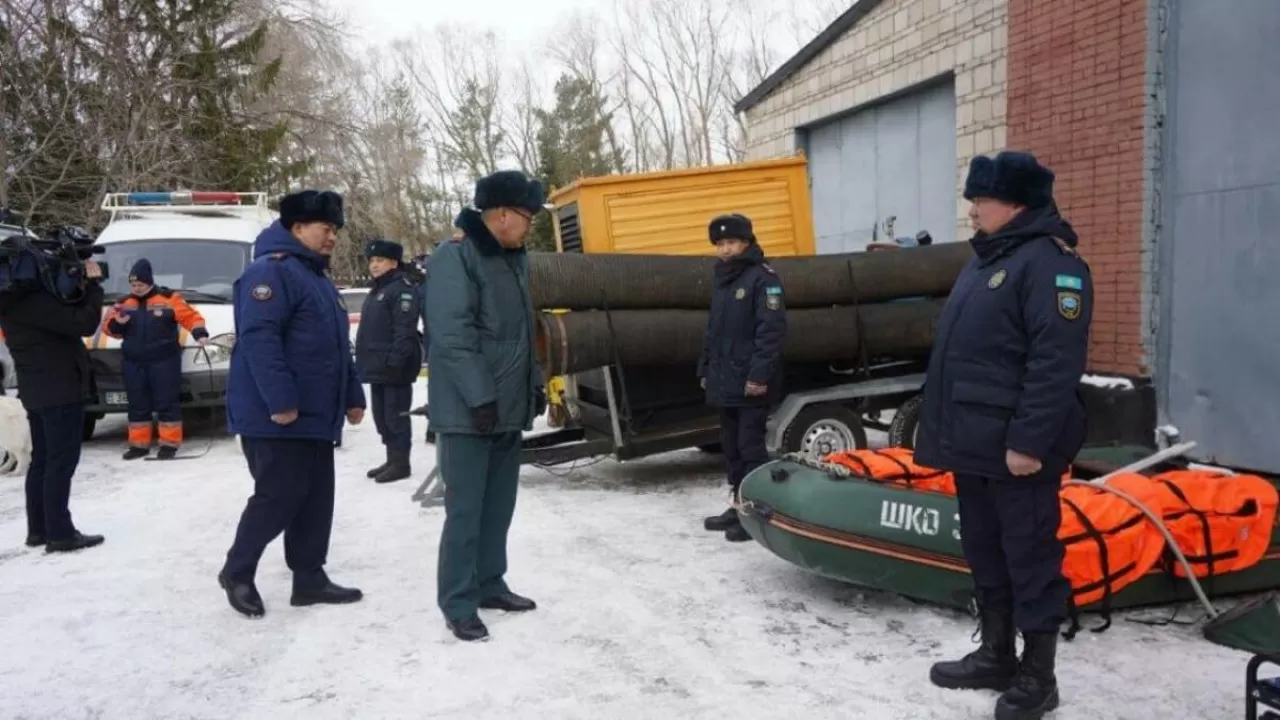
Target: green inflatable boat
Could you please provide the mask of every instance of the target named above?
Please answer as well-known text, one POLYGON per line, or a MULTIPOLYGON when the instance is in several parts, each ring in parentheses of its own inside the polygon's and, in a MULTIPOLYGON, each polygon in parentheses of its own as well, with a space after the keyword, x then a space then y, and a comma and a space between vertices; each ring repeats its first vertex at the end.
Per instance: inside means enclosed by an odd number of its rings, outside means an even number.
MULTIPOLYGON (((972 596, 971 577, 961 549, 957 499, 953 495, 907 488, 845 472, 792 454, 763 465, 744 479, 736 506, 743 526, 757 542, 779 557, 806 570, 844 582, 957 609, 971 609, 972 596)), ((1093 611, 1166 604, 1197 599, 1196 587, 1169 571, 1171 564, 1162 562, 1100 601, 1089 602, 1076 610, 1093 611)), ((1199 580, 1207 596, 1223 596, 1280 588, 1280 528, 1272 527, 1269 545, 1259 561, 1245 568, 1199 580)), ((1077 471, 1086 463, 1078 458, 1077 471)))

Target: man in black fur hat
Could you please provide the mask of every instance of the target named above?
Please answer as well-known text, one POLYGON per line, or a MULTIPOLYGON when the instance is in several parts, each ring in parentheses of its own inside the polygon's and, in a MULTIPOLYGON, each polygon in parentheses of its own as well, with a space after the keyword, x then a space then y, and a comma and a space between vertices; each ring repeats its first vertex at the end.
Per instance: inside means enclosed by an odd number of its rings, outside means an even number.
POLYGON ((995 712, 997 720, 1038 719, 1059 704, 1055 667, 1057 633, 1068 612, 1071 588, 1061 571, 1065 550, 1057 535, 1060 523, 1059 487, 1064 473, 1084 443, 1086 415, 1077 390, 1085 369, 1092 304, 1090 269, 1076 251, 1077 235, 1059 214, 1052 197, 1053 173, 1024 152, 1002 152, 994 158, 976 156, 971 162, 963 196, 973 202, 969 215, 977 231, 971 242, 976 256, 959 275, 938 324, 926 381, 915 459, 922 464, 955 473, 963 550, 973 576, 981 621, 982 646, 962 659, 933 665, 930 680, 943 688, 1002 690, 995 712), (1016 655, 1016 631, 1025 638, 1021 659, 1016 655))
POLYGON ((398 243, 384 239, 376 239, 367 244, 365 253, 373 283, 362 307, 356 341, 356 361, 362 380, 370 385, 373 420, 386 449, 386 462, 367 471, 367 476, 379 483, 389 483, 409 477, 412 436, 411 420, 408 414, 412 405, 413 384, 420 373, 422 361, 422 343, 417 329, 422 305, 419 286, 412 283, 402 267, 403 247, 398 243))
POLYGON ((254 492, 244 510, 218 580, 233 610, 250 617, 262 616, 266 609, 254 582, 257 566, 266 546, 283 532, 285 559, 293 574, 291 605, 344 604, 362 600, 362 591, 333 584, 324 569, 331 536, 335 496, 334 447, 344 423, 360 424, 367 403, 349 348, 349 322, 336 288, 326 273, 344 217, 342 199, 337 193, 309 190, 284 196, 280 204, 280 218, 261 232, 254 243, 254 258, 234 285, 234 315, 236 343, 231 360, 226 404, 229 430, 238 435, 254 482, 254 492))
POLYGON ((503 580, 507 569, 506 541, 516 502, 522 434, 546 408, 544 377, 534 354, 534 318, 528 283, 528 266, 524 242, 535 214, 543 209, 544 195, 541 183, 517 171, 500 171, 477 181, 473 208, 464 209, 455 222, 464 236, 441 245, 432 256, 426 288, 427 326, 430 334, 428 387, 431 426, 437 434, 438 465, 444 483, 446 516, 439 548, 437 601, 453 634, 463 641, 486 640, 488 633, 476 610, 480 608, 518 612, 535 610, 535 602, 512 592, 503 580))
MULTIPOLYGON (((766 423, 771 405, 781 396, 781 352, 786 336, 786 315, 782 282, 765 261, 764 253, 756 239, 750 219, 738 213, 715 217, 708 226, 709 239, 715 246, 719 260, 715 269, 715 282, 704 344, 697 370, 708 404, 720 409, 721 447, 725 457, 730 491, 735 495, 746 475, 769 460, 766 442, 766 423)), ((750 539, 732 506, 721 514, 704 519, 705 529, 724 532, 726 541, 741 542, 750 539)))

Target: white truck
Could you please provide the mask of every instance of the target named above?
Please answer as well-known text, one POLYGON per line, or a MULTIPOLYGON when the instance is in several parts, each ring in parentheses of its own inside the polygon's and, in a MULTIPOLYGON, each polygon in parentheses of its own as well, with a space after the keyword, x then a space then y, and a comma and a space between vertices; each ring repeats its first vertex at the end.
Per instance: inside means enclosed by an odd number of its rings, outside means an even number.
MULTIPOLYGON (((109 214, 109 222, 96 241, 105 251, 95 258, 108 264, 109 277, 104 282, 106 309, 129 293, 128 274, 135 261, 145 258, 151 262, 156 284, 176 290, 203 316, 212 342, 202 349, 185 330, 179 334, 183 349, 181 401, 184 409, 197 408, 220 409, 225 403, 231 348, 234 344, 232 297, 233 284, 252 258, 252 246, 261 230, 278 217, 268 206, 266 194, 212 191, 110 193, 105 197, 101 208, 109 214)), ((95 423, 106 414, 127 412, 127 398, 123 381, 120 342, 99 330, 86 340, 98 390, 97 398, 87 407, 85 438, 92 437, 95 423)))

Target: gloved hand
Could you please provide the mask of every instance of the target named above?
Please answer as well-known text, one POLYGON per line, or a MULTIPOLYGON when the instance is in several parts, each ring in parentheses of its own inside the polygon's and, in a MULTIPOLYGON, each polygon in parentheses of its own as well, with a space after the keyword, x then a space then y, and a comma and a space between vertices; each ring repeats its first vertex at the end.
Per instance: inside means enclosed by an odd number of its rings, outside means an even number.
POLYGON ((498 420, 498 412, 496 402, 491 402, 475 408, 471 409, 473 424, 478 431, 482 433, 490 433, 496 425, 498 420))
POLYGON ((548 407, 548 403, 545 388, 536 388, 534 392, 534 413, 535 417, 539 417, 545 413, 548 407))

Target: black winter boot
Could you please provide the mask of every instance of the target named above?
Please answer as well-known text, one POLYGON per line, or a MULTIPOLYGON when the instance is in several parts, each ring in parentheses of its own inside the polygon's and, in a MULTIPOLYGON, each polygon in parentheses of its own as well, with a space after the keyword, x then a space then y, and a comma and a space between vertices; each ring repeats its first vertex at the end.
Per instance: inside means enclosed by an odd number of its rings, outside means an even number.
POLYGON ((130 446, 122 455, 122 460, 131 460, 146 457, 149 453, 149 448, 146 448, 130 446))
POLYGON ((1019 668, 1011 687, 996 701, 995 720, 1039 720, 1047 713, 1057 708, 1060 702, 1055 673, 1055 660, 1058 635, 1054 632, 1046 633, 1024 633, 1024 648, 1019 668))
POLYGON ((1010 687, 1019 669, 1015 643, 1016 634, 1011 611, 983 608, 980 617, 981 646, 961 659, 936 663, 930 669, 930 680, 934 685, 947 689, 989 689, 1003 691, 1010 687))
POLYGON ((377 484, 388 483, 404 479, 410 477, 411 471, 408 453, 394 452, 390 454, 390 461, 374 479, 377 484))
POLYGON ((716 516, 712 516, 704 518, 704 528, 709 531, 719 532, 728 530, 729 528, 739 524, 739 520, 735 509, 731 507, 722 513, 716 516))
POLYGON ((385 462, 367 471, 366 477, 370 479, 374 479, 390 466, 392 459, 391 451, 387 449, 385 462))

